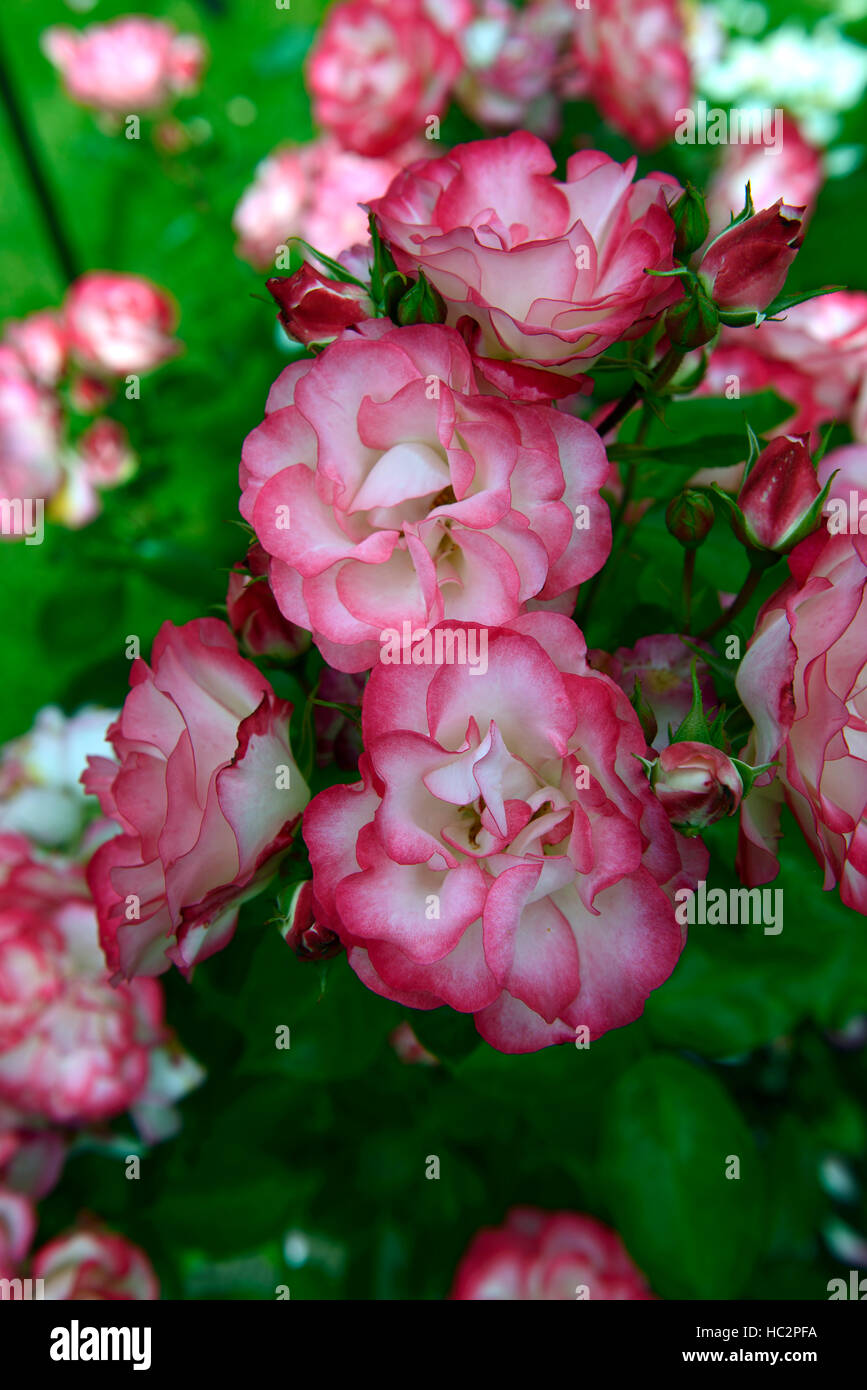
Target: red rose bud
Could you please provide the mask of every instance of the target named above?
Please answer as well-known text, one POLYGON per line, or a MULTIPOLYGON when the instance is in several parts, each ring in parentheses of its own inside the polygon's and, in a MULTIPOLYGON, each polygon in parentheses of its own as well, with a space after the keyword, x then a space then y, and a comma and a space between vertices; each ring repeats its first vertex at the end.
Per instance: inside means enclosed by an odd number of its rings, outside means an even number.
POLYGON ((665 515, 667 528, 686 550, 697 549, 707 537, 714 523, 715 515, 713 503, 707 494, 691 489, 685 489, 668 503, 665 515))
POLYGON ((805 208, 786 205, 780 198, 773 206, 737 223, 714 240, 701 261, 699 273, 716 305, 722 310, 764 311, 781 291, 791 264, 802 241, 801 229, 805 208))
POLYGON ((267 287, 280 308, 279 319, 289 336, 306 345, 331 342, 346 328, 372 317, 375 310, 366 289, 356 284, 328 279, 306 261, 297 272, 287 277, 273 277, 267 281, 267 287))
POLYGON ((714 489, 731 510, 733 530, 742 543, 760 551, 786 553, 819 526, 830 480, 824 489, 820 485, 810 453, 802 439, 789 436, 779 436, 770 442, 748 469, 735 503, 719 489, 714 489))
POLYGON ((278 607, 268 580, 268 558, 261 546, 254 543, 248 552, 243 565, 236 566, 230 574, 226 600, 228 621, 248 655, 290 660, 305 652, 310 646, 310 634, 284 618, 278 607))
POLYGON ((336 934, 318 923, 314 915, 315 905, 312 880, 307 880, 298 885, 291 899, 284 923, 283 935, 286 942, 299 959, 307 961, 323 961, 334 957, 344 948, 336 934))
POLYGON ((744 791, 744 784, 734 762, 723 752, 709 744, 687 741, 671 744, 662 750, 649 772, 651 785, 675 828, 689 836, 695 835, 724 816, 732 815, 739 807, 744 791))

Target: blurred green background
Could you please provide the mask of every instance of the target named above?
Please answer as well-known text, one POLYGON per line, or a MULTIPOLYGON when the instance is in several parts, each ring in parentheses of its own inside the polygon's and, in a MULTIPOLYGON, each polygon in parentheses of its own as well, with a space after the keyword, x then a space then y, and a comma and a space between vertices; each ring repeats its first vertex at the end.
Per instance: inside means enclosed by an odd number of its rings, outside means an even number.
MULTIPOLYGON (((272 1298, 281 1284, 296 1298, 442 1298, 471 1235, 517 1203, 589 1211, 617 1227, 657 1293, 669 1298, 826 1297, 826 1282, 846 1271, 845 1234, 867 1229, 864 1107, 867 1051, 834 1046, 827 1035, 867 1010, 867 944, 863 921, 822 891, 819 871, 791 829, 784 858, 785 930, 767 938, 756 928, 696 928, 673 979, 650 1000, 644 1019, 581 1050, 567 1047, 507 1058, 478 1042, 471 1021, 447 1014, 411 1015, 418 1035, 442 1059, 439 1068, 403 1065, 387 1040, 407 1012, 368 993, 339 959, 325 970, 296 962, 271 924, 268 900, 248 905, 233 946, 198 970, 194 984, 166 976, 170 1020, 210 1079, 182 1103, 184 1132, 146 1156, 139 1182, 125 1180, 122 1155, 133 1150, 122 1121, 109 1139, 81 1140, 58 1190, 40 1206, 42 1240, 88 1209, 145 1246, 169 1297, 272 1298), (293 1030, 290 1051, 273 1047, 279 1024, 293 1030), (732 1154, 741 1157, 741 1180, 723 1177, 732 1154), (440 1180, 424 1176, 431 1155, 440 1158, 440 1180)), ((127 686, 126 636, 137 633, 145 655, 158 625, 217 611, 225 596, 226 570, 246 549, 237 521, 237 463, 243 437, 259 421, 269 385, 285 361, 261 277, 235 257, 230 219, 257 162, 279 143, 313 136, 301 68, 323 6, 306 0, 279 11, 271 0, 138 4, 207 39, 212 57, 202 90, 177 108, 206 137, 182 156, 160 157, 150 144, 102 134, 90 113, 71 105, 38 44, 48 24, 102 21, 127 9, 107 0, 80 16, 58 0, 4 0, 0 35, 80 267, 138 271, 170 289, 180 304, 184 356, 142 381, 141 400, 118 405, 143 464, 133 482, 106 497, 104 515, 80 533, 50 528, 41 548, 0 543, 0 740, 27 730, 41 705, 120 704, 127 686)), ((0 319, 59 303, 65 288, 3 115, 0 145, 0 319)), ((857 161, 847 176, 826 184, 793 283, 867 285, 862 249, 867 210, 867 173, 857 161)), ((633 572, 614 590, 592 641, 631 642, 665 596, 666 541, 651 523, 643 577, 652 596, 644 613, 635 606, 633 572), (630 614, 615 632, 613 613, 630 614)), ((711 153, 671 149, 643 163, 705 178, 711 153)), ((733 884, 733 827, 715 829, 713 883, 733 884)), ((864 148, 864 107, 845 115, 837 144, 864 148)), ((798 15, 813 24, 825 7, 764 6, 768 26, 798 15)), ((593 136, 623 156, 625 143, 594 125, 593 136)), ((452 117, 445 136, 475 133, 463 117, 452 117)))

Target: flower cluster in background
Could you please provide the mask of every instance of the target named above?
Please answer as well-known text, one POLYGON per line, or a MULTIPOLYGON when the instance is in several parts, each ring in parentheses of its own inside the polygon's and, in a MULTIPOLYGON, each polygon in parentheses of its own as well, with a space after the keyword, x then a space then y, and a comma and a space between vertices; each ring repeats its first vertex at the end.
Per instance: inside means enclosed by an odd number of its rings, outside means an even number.
POLYGON ((75 529, 90 523, 101 510, 100 494, 129 480, 137 469, 136 455, 124 426, 105 412, 119 391, 130 399, 138 396, 140 377, 172 357, 181 347, 174 336, 178 313, 169 294, 141 276, 97 271, 84 274, 70 286, 59 310, 42 310, 4 325, 0 342, 0 497, 43 502, 49 519, 75 529))

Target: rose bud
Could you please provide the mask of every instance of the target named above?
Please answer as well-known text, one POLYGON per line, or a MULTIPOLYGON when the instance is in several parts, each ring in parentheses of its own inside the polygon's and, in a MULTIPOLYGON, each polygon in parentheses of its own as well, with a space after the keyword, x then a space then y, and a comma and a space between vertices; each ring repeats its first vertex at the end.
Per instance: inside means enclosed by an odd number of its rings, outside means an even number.
POLYGON ((782 290, 790 266, 802 241, 801 230, 805 208, 787 205, 780 198, 773 206, 736 223, 713 241, 701 261, 699 274, 719 309, 762 312, 782 290))
POLYGON ((724 816, 733 814, 740 804, 744 790, 742 779, 732 760, 723 752, 709 744, 686 741, 672 744, 663 749, 650 771, 651 785, 675 828, 688 836, 697 834, 724 816))
POLYGON ((312 880, 307 880, 298 885, 290 902, 282 933, 287 944, 301 961, 323 961, 338 955, 343 948, 340 940, 335 933, 320 925, 314 918, 315 905, 312 880))
POLYGON ((670 501, 666 510, 665 517, 667 528, 686 550, 694 550, 704 542, 713 526, 715 515, 712 500, 704 493, 690 489, 685 489, 670 501))
POLYGON ((350 282, 342 282, 327 278, 306 261, 297 272, 287 277, 271 277, 266 286, 280 308, 278 318, 289 336, 304 344, 331 342, 346 328, 374 316, 374 307, 365 289, 350 282))
POLYGON ((310 634, 281 615, 268 581, 268 558, 260 545, 252 544, 243 563, 236 566, 230 574, 226 600, 228 620, 240 643, 251 656, 287 660, 293 659, 307 650, 311 642, 310 634))
POLYGON ((771 441, 748 468, 735 503, 717 487, 713 489, 730 507, 734 532, 742 543, 758 550, 785 554, 820 524, 825 500, 831 480, 822 489, 808 449, 802 439, 789 436, 780 436, 771 441))
POLYGON ((703 194, 688 183, 686 189, 671 209, 671 215, 676 227, 675 254, 683 259, 689 256, 703 244, 709 233, 710 223, 703 194))

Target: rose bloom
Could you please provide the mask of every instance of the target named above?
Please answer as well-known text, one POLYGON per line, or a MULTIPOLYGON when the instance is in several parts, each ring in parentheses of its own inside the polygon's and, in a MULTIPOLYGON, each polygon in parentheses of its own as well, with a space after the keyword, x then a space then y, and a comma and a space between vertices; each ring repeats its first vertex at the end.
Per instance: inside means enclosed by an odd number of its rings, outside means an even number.
POLYGON ((110 985, 99 943, 96 919, 81 866, 63 859, 37 860, 24 837, 0 835, 0 1099, 25 1114, 40 1116, 59 1124, 81 1124, 106 1118, 129 1108, 146 1089, 152 1052, 165 1041, 162 989, 150 979, 115 988, 110 985))
POLYGON ((434 631, 484 641, 486 671, 446 660, 439 664, 376 667, 363 697, 362 783, 329 787, 313 799, 305 813, 304 832, 312 863, 316 921, 339 934, 347 948, 350 965, 369 988, 408 1007, 430 1009, 445 1005, 473 1016, 480 1035, 501 1052, 527 1052, 575 1039, 582 1025, 592 1038, 637 1019, 649 994, 673 971, 684 942, 671 901, 676 889, 696 883, 708 860, 703 846, 675 834, 636 757, 647 752, 643 731, 625 695, 609 678, 587 666, 584 639, 569 618, 535 611, 491 630, 447 623, 434 631))
POLYGON ((217 619, 199 619, 179 627, 164 622, 154 642, 150 667, 139 657, 131 667, 131 688, 120 715, 107 734, 119 761, 93 757, 82 779, 87 791, 98 796, 104 813, 119 823, 122 832, 101 846, 90 861, 87 875, 98 911, 102 944, 110 969, 123 977, 160 974, 173 961, 184 972, 226 945, 234 932, 240 904, 263 887, 290 841, 294 826, 309 794, 293 758, 289 740, 290 704, 277 698, 265 676, 239 655, 232 631, 217 619))
POLYGON ((171 23, 145 16, 122 16, 110 22, 92 25, 80 32, 64 26, 48 28, 43 35, 42 45, 47 57, 61 73, 68 95, 79 104, 107 112, 144 114, 165 107, 174 97, 195 91, 199 85, 207 53, 204 43, 194 35, 179 35, 171 23))
POLYGON ((484 1229, 475 1235, 457 1270, 451 1297, 462 1301, 574 1301, 578 1287, 583 1287, 589 1300, 624 1301, 648 1300, 654 1297, 616 1234, 590 1216, 565 1212, 551 1213, 532 1208, 512 1208, 501 1227, 484 1229))
POLYGON ((461 58, 453 39, 441 31, 421 0, 344 0, 332 6, 318 32, 306 69, 315 122, 347 149, 368 156, 385 155, 422 131, 428 118, 443 114, 452 86, 461 69, 461 58))
MULTIPOLYGON (((777 873, 776 852, 781 798, 788 804, 824 873, 826 890, 839 883, 842 901, 859 912, 867 913, 867 751, 863 745, 867 706, 864 667, 867 644, 867 537, 863 534, 830 534, 824 527, 803 540, 788 557, 790 578, 760 611, 754 635, 737 674, 738 693, 756 725, 745 756, 752 763, 778 761, 776 779, 767 787, 757 787, 743 802, 738 867, 742 880, 752 886, 766 882, 777 873)), ((848 500, 848 482, 835 480, 830 494, 848 500)), ((837 466, 833 452, 822 461, 821 482, 837 466)), ((867 465, 862 463, 862 494, 867 488, 867 465)))
POLYGON ((78 780, 88 754, 108 754, 110 750, 105 742, 106 729, 115 716, 113 712, 93 706, 85 707, 69 718, 57 707, 48 706, 39 711, 31 730, 0 748, 0 832, 17 832, 47 847, 57 847, 77 840, 83 830, 88 813, 87 800, 78 780))
POLYGON ((567 95, 580 95, 594 102, 605 119, 641 150, 653 149, 670 141, 677 125, 677 112, 689 106, 692 95, 690 63, 686 48, 681 7, 677 0, 594 0, 573 14, 573 65, 565 70, 564 84, 567 95))
POLYGON ((177 308, 168 293, 139 275, 93 270, 81 276, 69 288, 64 303, 64 314, 72 353, 82 367, 115 376, 148 372, 179 352, 179 345, 173 336, 177 323, 177 308))
POLYGON ((378 658, 385 630, 428 627, 447 617, 491 623, 508 622, 532 600, 553 601, 571 612, 577 585, 600 569, 610 550, 610 519, 599 492, 608 470, 603 446, 590 425, 547 406, 526 405, 479 394, 471 358, 459 334, 439 324, 397 328, 380 319, 342 336, 315 359, 291 364, 272 387, 265 420, 246 440, 242 455, 240 508, 272 560, 269 579, 284 616, 310 630, 325 659, 340 671, 368 670, 378 658), (576 504, 584 507, 582 529, 577 529, 576 504))
POLYGON ((68 346, 67 336, 62 316, 54 310, 44 310, 32 314, 21 320, 11 320, 5 325, 3 337, 5 342, 11 346, 20 357, 29 374, 42 386, 53 387, 57 385, 66 370, 68 346))
MULTIPOLYGON (((238 255, 260 270, 273 265, 279 248, 297 235, 332 259, 348 248, 368 239, 368 216, 361 205, 382 194, 402 167, 402 160, 394 157, 369 158, 341 149, 335 140, 325 137, 305 146, 279 148, 259 164, 252 182, 235 208, 232 225, 238 237, 238 255)), ((412 146, 412 157, 418 158, 418 146, 412 146)))
POLYGON ((622 338, 639 336, 682 291, 672 279, 656 278, 645 271, 671 269, 675 229, 667 205, 680 191, 672 178, 658 173, 633 182, 636 160, 621 165, 600 152, 582 151, 569 158, 565 183, 554 179, 555 160, 544 142, 523 131, 505 137, 458 146, 442 157, 410 165, 371 206, 400 268, 415 277, 421 268, 448 303, 448 322, 461 328, 489 381, 505 394, 533 399, 575 392, 577 383, 539 370, 540 366, 569 374, 622 338))
MULTIPOLYGON (((637 678, 640 682, 642 698, 650 707, 657 724, 657 732, 652 741, 652 747, 658 751, 670 743, 669 729, 675 732, 689 712, 693 696, 691 674, 695 645, 704 646, 713 655, 712 647, 690 639, 690 647, 678 634, 656 634, 643 637, 631 648, 620 647, 612 655, 595 649, 588 654, 591 664, 611 677, 631 699, 637 678)), ((711 720, 715 715, 717 700, 710 672, 706 664, 699 658, 696 662, 696 672, 702 696, 704 710, 711 720)))
POLYGON ((464 67, 454 90, 457 101, 480 125, 495 129, 523 127, 548 138, 556 134, 559 127, 560 104, 554 88, 563 36, 571 26, 573 16, 567 16, 565 8, 551 4, 549 0, 534 0, 519 11, 507 0, 475 0, 474 14, 458 36, 464 67))
MULTIPOLYGON (((819 428, 830 421, 858 423, 857 403, 859 392, 867 376, 867 292, 840 291, 791 307, 780 320, 767 320, 755 328, 723 328, 718 343, 711 354, 707 373, 698 391, 705 395, 723 395, 733 376, 737 378, 742 396, 771 388, 793 405, 794 415, 776 427, 775 433, 798 434, 809 432, 817 442, 819 428)), ((863 422, 859 436, 867 441, 867 421, 863 422)))
POLYGON ((119 1234, 91 1226, 65 1233, 46 1244, 35 1255, 32 1262, 31 1277, 44 1280, 44 1299, 54 1301, 115 1300, 152 1301, 159 1299, 159 1284, 149 1259, 141 1249, 119 1234))
POLYGON ((18 353, 9 345, 0 345, 0 499, 49 499, 59 486, 63 477, 59 461, 61 447, 61 420, 59 406, 55 394, 32 378, 18 353))
POLYGON ((753 203, 756 208, 767 208, 780 199, 786 204, 804 208, 804 228, 812 213, 824 178, 822 153, 806 140, 793 117, 785 113, 779 133, 774 116, 774 139, 779 141, 777 151, 763 144, 729 144, 723 147, 721 161, 705 197, 712 234, 720 233, 744 207, 746 183, 750 183, 753 203))

